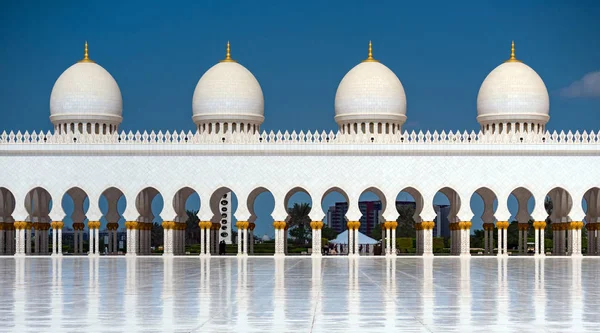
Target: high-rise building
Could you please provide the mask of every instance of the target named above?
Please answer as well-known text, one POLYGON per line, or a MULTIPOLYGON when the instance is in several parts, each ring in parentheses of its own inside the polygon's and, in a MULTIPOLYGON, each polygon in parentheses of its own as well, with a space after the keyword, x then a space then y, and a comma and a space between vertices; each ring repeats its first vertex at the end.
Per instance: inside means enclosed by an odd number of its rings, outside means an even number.
MULTIPOLYGON (((361 225, 359 231, 364 234, 370 235, 375 227, 382 222, 379 217, 381 213, 382 207, 381 201, 363 201, 359 202, 359 208, 362 214, 360 219, 361 225)), ((345 215, 348 209, 348 202, 337 202, 334 206, 330 206, 327 212, 327 222, 330 227, 337 232, 340 233, 347 229, 345 215)), ((434 237, 449 237, 450 235, 448 216, 450 208, 450 205, 434 205, 434 209, 437 214, 435 221, 435 226, 433 232, 434 237)), ((416 208, 416 203, 412 201, 396 201, 396 207, 409 206, 416 208)))

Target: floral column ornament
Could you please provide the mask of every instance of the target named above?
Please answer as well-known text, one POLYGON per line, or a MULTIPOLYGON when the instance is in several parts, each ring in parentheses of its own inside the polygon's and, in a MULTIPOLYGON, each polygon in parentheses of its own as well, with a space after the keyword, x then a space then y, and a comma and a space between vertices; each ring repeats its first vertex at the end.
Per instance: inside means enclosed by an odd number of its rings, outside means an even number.
POLYGON ((473 224, 469 221, 463 221, 458 223, 460 224, 459 225, 461 236, 460 235, 461 241, 461 247, 460 256, 470 256, 470 229, 472 225, 473 224))
POLYGON ((285 256, 284 250, 284 246, 283 241, 284 233, 287 223, 284 221, 274 221, 273 225, 275 229, 275 255, 276 257, 281 256, 285 256))
POLYGON ((174 227, 175 222, 171 221, 163 221, 161 225, 162 225, 163 229, 163 256, 173 256, 173 238, 172 231, 174 227))
POLYGON ((27 225, 27 222, 23 221, 17 221, 19 222, 14 222, 13 225, 16 231, 16 248, 15 255, 13 255, 17 257, 21 256, 25 256, 25 229, 27 225))
POLYGON ((127 231, 127 256, 136 256, 137 254, 136 233, 136 231, 138 223, 137 221, 129 221, 125 223, 125 224, 127 231))
POLYGON ((431 221, 425 221, 421 222, 422 234, 422 255, 425 257, 429 257, 433 256, 433 230, 435 226, 435 222, 431 221))
POLYGON ((320 257, 322 256, 321 249, 322 246, 321 241, 321 230, 323 226, 323 222, 321 221, 313 221, 309 223, 312 230, 312 251, 311 256, 314 257, 320 257))

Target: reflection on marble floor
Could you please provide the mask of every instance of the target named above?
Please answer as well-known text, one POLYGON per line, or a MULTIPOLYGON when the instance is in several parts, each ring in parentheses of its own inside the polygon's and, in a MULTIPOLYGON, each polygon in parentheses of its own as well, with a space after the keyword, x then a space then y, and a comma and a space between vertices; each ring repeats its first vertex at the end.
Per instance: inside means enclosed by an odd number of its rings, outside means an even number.
POLYGON ((574 259, 568 258, 470 258, 401 258, 394 260, 379 258, 348 259, 344 257, 316 259, 306 258, 222 258, 200 259, 196 257, 163 259, 159 257, 89 259, 84 257, 44 258, 5 258, 0 258, 1 287, 0 292, 0 331, 13 332, 169 332, 173 331, 194 332, 428 332, 504 331, 517 332, 571 332, 598 331, 600 302, 600 260, 593 258, 574 259))

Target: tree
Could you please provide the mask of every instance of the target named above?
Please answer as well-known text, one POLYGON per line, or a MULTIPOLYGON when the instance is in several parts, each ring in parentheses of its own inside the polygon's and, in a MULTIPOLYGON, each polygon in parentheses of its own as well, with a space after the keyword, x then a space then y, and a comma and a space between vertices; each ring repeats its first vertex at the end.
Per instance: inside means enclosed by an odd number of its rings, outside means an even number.
POLYGON ((382 238, 382 231, 380 225, 381 224, 376 224, 372 230, 370 235, 369 236, 374 239, 377 240, 383 239, 382 238))
POLYGON ((321 236, 326 239, 331 240, 335 239, 338 235, 338 233, 333 229, 327 225, 323 225, 323 227, 321 230, 321 236))
POLYGON ((311 207, 309 204, 305 203, 299 204, 295 203, 292 207, 288 208, 289 219, 287 223, 289 227, 290 236, 292 236, 297 244, 306 244, 310 238, 310 224, 311 220, 310 219, 309 214, 311 207))
POLYGON ((414 227, 415 221, 413 217, 415 213, 415 206, 408 204, 400 204, 396 206, 399 213, 399 217, 397 218, 398 226, 396 230, 396 237, 416 237, 416 231, 414 227))
POLYGON ((484 248, 484 241, 485 239, 484 230, 474 230, 473 235, 471 235, 471 247, 474 248, 484 248))
POLYGON ((198 211, 194 211, 186 210, 187 217, 186 224, 186 229, 185 231, 186 235, 185 237, 186 245, 199 244, 200 242, 200 229, 198 225, 199 219, 197 215, 198 211))

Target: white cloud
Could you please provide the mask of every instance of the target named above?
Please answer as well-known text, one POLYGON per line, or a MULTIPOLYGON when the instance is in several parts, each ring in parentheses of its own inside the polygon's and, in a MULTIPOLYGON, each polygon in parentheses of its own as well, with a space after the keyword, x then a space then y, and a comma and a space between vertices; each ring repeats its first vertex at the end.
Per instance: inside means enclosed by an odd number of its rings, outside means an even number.
POLYGON ((561 95, 565 97, 575 98, 580 97, 600 97, 600 70, 595 72, 591 72, 587 74, 581 79, 572 83, 571 85, 561 90, 561 95))

